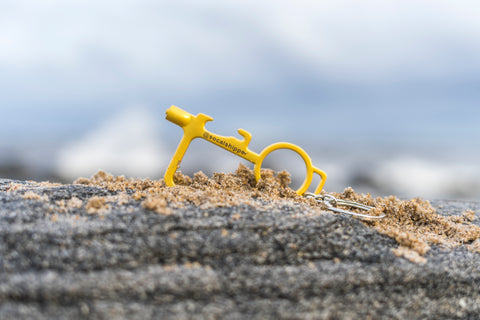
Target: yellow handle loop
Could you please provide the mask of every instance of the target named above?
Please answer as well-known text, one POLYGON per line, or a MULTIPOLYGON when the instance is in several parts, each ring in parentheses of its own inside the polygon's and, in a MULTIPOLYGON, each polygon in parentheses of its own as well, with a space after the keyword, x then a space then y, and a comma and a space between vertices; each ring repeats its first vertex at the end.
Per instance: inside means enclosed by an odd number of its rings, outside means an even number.
POLYGON ((306 177, 303 183, 300 188, 296 190, 297 194, 302 195, 306 192, 311 184, 313 177, 313 173, 320 174, 321 180, 315 191, 315 194, 319 194, 323 188, 326 180, 327 176, 325 172, 313 166, 310 158, 306 152, 300 147, 290 143, 283 142, 279 142, 268 146, 260 153, 259 160, 255 163, 254 170, 255 177, 257 181, 261 178, 261 166, 263 161, 267 155, 276 150, 281 149, 288 149, 293 151, 299 154, 303 160, 306 166, 306 177))
POLYGON ((319 194, 324 186, 327 176, 325 172, 313 166, 310 158, 306 152, 301 148, 290 143, 283 142, 272 144, 263 150, 260 155, 248 149, 248 145, 251 139, 251 134, 243 129, 238 129, 238 133, 243 137, 243 140, 232 137, 225 137, 210 132, 205 129, 205 123, 214 119, 204 114, 199 114, 195 116, 175 106, 171 106, 166 112, 166 119, 178 125, 183 128, 184 134, 170 163, 163 178, 167 186, 175 186, 173 178, 176 171, 180 164, 187 149, 193 139, 198 138, 202 138, 255 164, 254 171, 257 182, 260 178, 260 171, 263 160, 268 154, 277 149, 289 149, 298 153, 305 162, 307 175, 301 187, 296 191, 298 195, 302 195, 306 192, 312 181, 313 173, 320 174, 321 180, 314 193, 319 194))

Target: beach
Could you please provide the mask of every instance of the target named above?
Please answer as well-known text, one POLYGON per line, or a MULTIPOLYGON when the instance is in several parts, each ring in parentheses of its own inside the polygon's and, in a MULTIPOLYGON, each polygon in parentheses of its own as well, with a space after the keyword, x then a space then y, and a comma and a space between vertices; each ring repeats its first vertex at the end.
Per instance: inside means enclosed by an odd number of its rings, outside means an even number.
MULTIPOLYGON (((398 240, 379 232, 371 226, 351 217, 328 212, 300 200, 286 188, 282 191, 269 190, 269 184, 259 191, 247 186, 255 197, 242 198, 231 195, 232 203, 218 204, 215 199, 205 199, 200 186, 219 188, 218 197, 238 187, 234 185, 226 186, 231 176, 210 179, 197 174, 186 187, 178 186, 173 193, 158 184, 158 192, 164 196, 150 198, 149 191, 157 187, 157 182, 141 180, 133 183, 103 173, 92 178, 80 180, 75 184, 57 184, 0 179, 0 215, 1 255, 0 318, 71 319, 83 318, 102 319, 155 319, 165 318, 188 319, 314 319, 457 319, 475 319, 480 311, 480 272, 478 268, 480 257, 473 246, 473 242, 452 246, 429 243, 429 249, 418 261, 396 252, 400 248, 398 240), (169 200, 171 193, 196 194, 181 204, 169 200), (278 199, 269 203, 263 195, 273 191, 278 199), (211 181, 217 181, 222 187, 215 187, 211 181)), ((478 228, 480 203, 465 201, 436 201, 431 204, 438 214, 467 227, 478 228)))

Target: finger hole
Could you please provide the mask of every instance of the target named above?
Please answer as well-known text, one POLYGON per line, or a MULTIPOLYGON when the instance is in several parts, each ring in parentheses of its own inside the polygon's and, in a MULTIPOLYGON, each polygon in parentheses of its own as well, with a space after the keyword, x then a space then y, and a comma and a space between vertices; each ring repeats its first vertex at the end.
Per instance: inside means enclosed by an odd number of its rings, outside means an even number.
POLYGON ((287 171, 290 175, 291 182, 287 185, 292 189, 297 190, 301 187, 305 180, 307 175, 307 170, 305 162, 301 155, 295 151, 290 149, 276 149, 266 155, 262 162, 261 169, 270 169, 276 172, 287 171))

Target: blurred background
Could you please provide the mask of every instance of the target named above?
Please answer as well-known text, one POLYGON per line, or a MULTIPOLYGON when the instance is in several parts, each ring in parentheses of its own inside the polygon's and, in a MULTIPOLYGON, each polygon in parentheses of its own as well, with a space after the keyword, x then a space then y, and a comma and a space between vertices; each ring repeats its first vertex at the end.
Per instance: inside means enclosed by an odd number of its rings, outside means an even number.
MULTIPOLYGON (((475 0, 445 1, 369 1, 337 0, 315 1, 252 0, 236 1, 71 0, 67 1, 1 0, 0 8, 0 177, 5 178, 70 182, 80 176, 90 176, 100 169, 132 177, 161 178, 182 136, 181 128, 165 120, 165 111, 172 103, 194 114, 204 113, 215 118, 205 127, 216 134, 239 137, 236 129, 243 128, 252 134, 251 150, 259 152, 270 143, 286 141, 302 146, 311 156, 314 164, 329 174, 325 187, 326 191, 341 191, 347 186, 376 195, 393 194, 404 197, 480 200, 480 7, 475 0)), ((192 142, 182 164, 182 173, 234 171, 242 160, 202 140, 192 142)), ((295 188, 303 179, 305 169, 300 157, 287 151, 276 151, 266 158, 266 166, 292 171, 295 188)))

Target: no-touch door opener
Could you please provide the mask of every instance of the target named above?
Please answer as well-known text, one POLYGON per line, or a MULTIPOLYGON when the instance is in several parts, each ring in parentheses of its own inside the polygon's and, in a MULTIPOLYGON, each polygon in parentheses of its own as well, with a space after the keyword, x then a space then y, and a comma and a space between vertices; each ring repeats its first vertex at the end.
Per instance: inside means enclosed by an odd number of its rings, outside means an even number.
POLYGON ((314 192, 315 196, 320 193, 323 188, 327 177, 326 173, 318 168, 313 166, 310 158, 306 152, 300 147, 290 143, 284 142, 275 143, 268 146, 259 154, 249 150, 248 146, 251 140, 251 134, 243 129, 238 129, 238 133, 243 137, 243 141, 234 137, 226 137, 215 134, 205 129, 205 123, 214 119, 207 115, 201 113, 195 116, 182 109, 172 105, 166 112, 166 119, 182 127, 184 132, 183 136, 170 163, 164 176, 164 179, 167 186, 175 186, 173 178, 176 171, 180 164, 182 159, 192 140, 196 138, 202 138, 232 153, 253 163, 255 177, 257 181, 261 178, 260 170, 263 161, 268 154, 279 149, 289 149, 299 154, 303 160, 306 166, 306 177, 303 183, 296 192, 300 195, 304 194, 310 186, 315 172, 322 178, 314 192))
POLYGON ((275 143, 268 146, 258 154, 248 149, 248 146, 251 140, 251 134, 243 129, 238 129, 238 133, 243 137, 243 141, 234 137, 225 137, 212 133, 205 129, 205 123, 213 120, 213 118, 201 113, 195 116, 182 109, 172 105, 166 112, 166 119, 182 127, 184 132, 183 136, 167 169, 164 178, 165 182, 167 186, 174 186, 174 175, 182 160, 192 140, 198 138, 202 138, 253 163, 254 163, 254 173, 257 183, 261 177, 260 169, 263 161, 268 154, 279 149, 289 149, 299 154, 303 160, 306 166, 306 177, 302 185, 296 191, 297 194, 312 198, 316 201, 324 205, 327 209, 337 213, 346 214, 365 220, 375 220, 384 218, 385 215, 376 216, 367 214, 362 214, 341 209, 337 206, 345 206, 363 210, 370 211, 373 207, 347 200, 337 199, 329 194, 320 194, 326 181, 327 176, 325 172, 313 166, 310 158, 306 152, 300 147, 290 143, 284 142, 275 143), (320 175, 321 179, 314 193, 306 193, 312 182, 314 172, 320 175))

